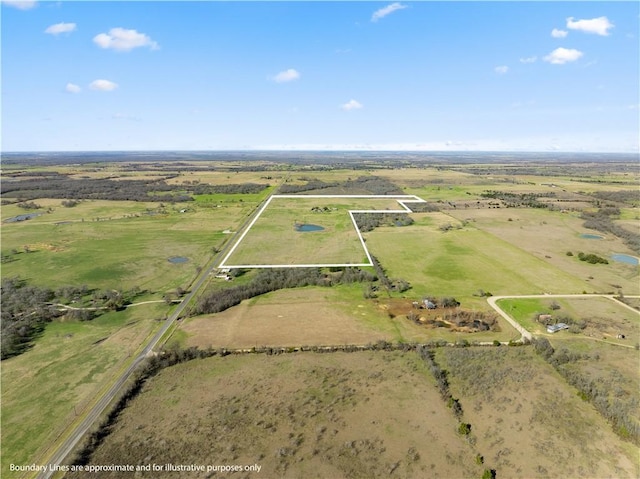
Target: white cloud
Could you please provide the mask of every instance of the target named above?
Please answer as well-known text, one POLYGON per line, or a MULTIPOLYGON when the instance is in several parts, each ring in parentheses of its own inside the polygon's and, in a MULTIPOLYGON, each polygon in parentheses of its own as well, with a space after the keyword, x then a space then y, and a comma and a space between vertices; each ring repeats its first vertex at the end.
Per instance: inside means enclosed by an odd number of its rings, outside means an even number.
POLYGON ((371 19, 372 22, 376 22, 380 19, 398 10, 407 8, 407 6, 397 2, 395 2, 374 12, 371 19))
POLYGON ((71 83, 67 83, 66 88, 65 86, 65 91, 71 93, 78 93, 81 91, 81 87, 75 84, 71 83))
POLYGON ((2 4, 23 10, 27 10, 33 8, 37 5, 37 2, 33 0, 2 0, 2 4))
POLYGON ((108 80, 99 79, 92 82, 89 87, 93 90, 102 91, 111 91, 115 90, 118 86, 117 84, 108 80))
POLYGON ((591 19, 583 19, 574 21, 573 17, 569 17, 566 24, 567 28, 581 31, 587 33, 591 33, 603 36, 608 36, 609 34, 608 30, 614 27, 614 26, 605 16, 591 19))
POLYGON ((509 67, 504 65, 502 66, 495 67, 494 71, 499 74, 505 74, 509 71, 509 67))
POLYGON ((546 62, 554 64, 564 64, 568 62, 572 62, 577 60, 584 55, 581 51, 574 49, 557 48, 548 55, 543 58, 546 62))
POLYGON ((148 47, 154 50, 159 48, 158 44, 145 34, 140 33, 133 29, 112 28, 108 34, 104 33, 99 34, 94 37, 93 40, 98 46, 104 49, 112 49, 120 51, 129 51, 135 48, 142 47, 148 47))
POLYGON ((535 56, 532 57, 520 58, 520 62, 525 64, 537 62, 537 57, 535 56))
POLYGON ((49 26, 44 32, 44 33, 56 35, 63 33, 69 33, 76 30, 76 23, 59 23, 49 26))
POLYGON ((297 80, 299 79, 301 75, 297 70, 293 69, 289 69, 278 73, 278 74, 273 77, 273 81, 280 83, 284 83, 297 80))
POLYGON ((565 38, 568 34, 568 32, 567 31, 554 28, 551 33, 551 36, 555 38, 565 38))
POLYGON ((350 101, 342 105, 341 106, 340 108, 346 111, 349 111, 363 108, 363 105, 357 101, 353 99, 350 100, 350 101))

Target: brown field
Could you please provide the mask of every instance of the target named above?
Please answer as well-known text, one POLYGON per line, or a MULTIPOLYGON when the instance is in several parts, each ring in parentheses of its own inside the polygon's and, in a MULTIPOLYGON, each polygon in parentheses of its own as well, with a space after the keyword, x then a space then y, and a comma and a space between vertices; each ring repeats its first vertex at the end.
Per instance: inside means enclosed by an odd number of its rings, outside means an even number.
MULTIPOLYGON (((322 478, 376 478, 380 477, 421 478, 480 478, 484 466, 476 463, 474 447, 457 434, 457 420, 442 400, 424 363, 415 353, 385 352, 323 354, 307 353, 276 356, 255 355, 218 357, 192 361, 165 369, 145 384, 141 392, 120 415, 110 434, 93 455, 89 464, 222 464, 261 465, 260 473, 212 474, 140 472, 135 477, 203 478, 208 477, 322 478)), ((130 477, 97 473, 90 477, 130 477)), ((66 477, 87 477, 70 473, 66 477)))
POLYGON ((202 347, 248 348, 263 346, 282 346, 362 344, 384 340, 428 341, 427 333, 404 318, 391 319, 383 310, 372 303, 363 299, 354 303, 353 297, 345 297, 341 292, 325 288, 302 288, 304 289, 283 290, 246 301, 222 313, 190 318, 180 327, 187 335, 186 345, 202 347))
MULTIPOLYGON (((187 347, 191 346, 235 349, 265 346, 284 347, 355 344, 364 345, 382 340, 424 343, 435 340, 456 341, 508 341, 519 337, 515 330, 500 317, 492 331, 470 333, 448 327, 436 327, 417 324, 407 318, 412 300, 383 298, 372 300, 362 299, 361 285, 347 287, 317 288, 312 287, 276 291, 246 301, 221 313, 188 318, 180 325, 178 342, 187 347)), ((436 310, 434 317, 442 316, 445 310, 436 310)), ((431 316, 426 310, 421 310, 422 315, 431 316)))
POLYGON ((529 347, 503 348, 439 348, 435 357, 448 372, 453 396, 460 398, 466 421, 471 424, 476 446, 485 456, 485 461, 497 470, 497 477, 518 478, 610 478, 639 477, 638 448, 616 437, 610 426, 590 404, 581 400, 572 387, 568 387, 562 378, 529 347))

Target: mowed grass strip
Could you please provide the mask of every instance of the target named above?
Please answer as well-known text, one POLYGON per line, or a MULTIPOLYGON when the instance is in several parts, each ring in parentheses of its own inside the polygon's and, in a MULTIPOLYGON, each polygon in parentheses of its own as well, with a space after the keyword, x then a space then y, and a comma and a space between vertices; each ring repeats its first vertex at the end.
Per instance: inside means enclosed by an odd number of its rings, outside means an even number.
MULTIPOLYGON (((442 400, 424 363, 415 353, 380 352, 318 354, 306 353, 276 356, 255 355, 218 357, 192 361, 165 369, 145 384, 142 391, 120 415, 110 434, 91 459, 90 464, 170 462, 176 464, 258 464, 263 466, 259 476, 293 478, 388 477, 391 470, 399 477, 481 477, 483 467, 475 463, 475 451, 456 431, 458 422, 442 400)), ((157 477, 157 472, 149 471, 139 477, 157 477)))

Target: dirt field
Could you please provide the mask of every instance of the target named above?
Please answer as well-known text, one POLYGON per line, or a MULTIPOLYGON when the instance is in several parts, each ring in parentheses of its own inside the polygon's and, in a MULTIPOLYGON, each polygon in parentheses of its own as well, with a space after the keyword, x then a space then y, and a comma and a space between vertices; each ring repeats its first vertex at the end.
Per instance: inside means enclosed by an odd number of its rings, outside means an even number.
MULTIPOLYGON (((456 432, 458 422, 440 397, 424 362, 414 353, 363 352, 322 354, 310 353, 276 356, 257 355, 217 357, 184 363, 164 370, 145 385, 141 393, 121 414, 111 433, 95 453, 90 464, 186 464, 217 465, 222 464, 261 465, 260 473, 209 474, 203 473, 136 473, 135 477, 162 478, 246 477, 281 478, 440 478, 481 477, 484 466, 476 464, 476 449, 456 432)), ((134 477, 130 474, 97 473, 90 477, 134 477)), ((71 478, 86 477, 68 473, 71 478)))

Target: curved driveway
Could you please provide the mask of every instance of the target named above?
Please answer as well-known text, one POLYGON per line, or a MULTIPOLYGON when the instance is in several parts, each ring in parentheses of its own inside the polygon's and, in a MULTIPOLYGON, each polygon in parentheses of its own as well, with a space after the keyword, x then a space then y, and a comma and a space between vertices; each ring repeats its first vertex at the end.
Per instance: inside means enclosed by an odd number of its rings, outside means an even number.
MULTIPOLYGON (((529 295, 507 296, 492 296, 487 299, 488 304, 499 314, 513 326, 522 335, 521 339, 531 340, 533 337, 532 333, 527 330, 505 312, 497 305, 497 301, 504 299, 516 299, 539 298, 578 298, 601 297, 607 298, 628 309, 639 314, 639 311, 622 302, 615 299, 617 295, 609 294, 543 294, 539 295, 529 295)), ((640 298, 640 296, 627 296, 633 298, 640 298)))

